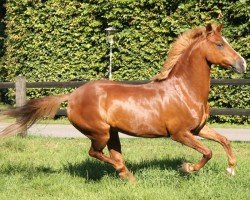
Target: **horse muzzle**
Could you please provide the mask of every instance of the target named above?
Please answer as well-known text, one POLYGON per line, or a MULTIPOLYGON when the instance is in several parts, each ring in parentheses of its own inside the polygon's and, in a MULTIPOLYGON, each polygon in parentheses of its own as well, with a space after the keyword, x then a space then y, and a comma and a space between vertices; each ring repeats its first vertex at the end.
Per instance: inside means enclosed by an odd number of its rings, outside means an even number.
POLYGON ((247 67, 245 59, 241 58, 243 59, 240 59, 236 60, 232 66, 231 66, 234 71, 238 73, 245 73, 246 71, 246 65, 247 67))

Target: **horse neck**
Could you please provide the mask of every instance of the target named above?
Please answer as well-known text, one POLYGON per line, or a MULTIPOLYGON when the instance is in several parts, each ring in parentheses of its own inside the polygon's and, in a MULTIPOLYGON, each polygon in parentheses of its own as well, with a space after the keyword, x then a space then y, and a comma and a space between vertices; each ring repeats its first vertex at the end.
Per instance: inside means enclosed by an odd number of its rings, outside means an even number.
POLYGON ((190 46, 180 58, 173 70, 173 71, 170 75, 170 79, 174 80, 178 79, 177 84, 179 83, 189 89, 187 91, 194 94, 191 96, 196 96, 197 100, 206 102, 208 100, 208 96, 210 87, 210 69, 205 57, 203 53, 202 46, 198 40, 197 42, 190 46))

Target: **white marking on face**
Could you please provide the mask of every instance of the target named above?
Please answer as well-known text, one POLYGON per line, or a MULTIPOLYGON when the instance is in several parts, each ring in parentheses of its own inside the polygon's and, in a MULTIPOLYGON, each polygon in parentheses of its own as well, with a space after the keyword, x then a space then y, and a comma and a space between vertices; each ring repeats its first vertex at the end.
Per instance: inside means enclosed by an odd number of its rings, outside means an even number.
POLYGON ((222 36, 223 41, 229 45, 229 43, 224 36, 223 38, 222 36))
POLYGON ((245 59, 241 56, 240 56, 243 60, 244 73, 245 71, 246 73, 247 64, 245 59))

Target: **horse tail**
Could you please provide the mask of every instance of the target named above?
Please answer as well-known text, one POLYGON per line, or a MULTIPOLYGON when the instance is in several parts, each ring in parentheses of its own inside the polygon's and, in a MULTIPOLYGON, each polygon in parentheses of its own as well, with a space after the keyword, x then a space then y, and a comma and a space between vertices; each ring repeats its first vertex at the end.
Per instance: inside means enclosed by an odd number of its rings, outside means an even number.
POLYGON ((69 94, 65 95, 55 96, 50 96, 37 99, 30 100, 23 106, 15 108, 13 108, 0 112, 0 115, 10 117, 16 118, 16 122, 13 124, 7 127, 2 131, 0 133, 0 138, 10 136, 24 131, 28 128, 30 127, 39 120, 43 118, 53 118, 57 112, 61 103, 68 100, 69 96, 69 94))

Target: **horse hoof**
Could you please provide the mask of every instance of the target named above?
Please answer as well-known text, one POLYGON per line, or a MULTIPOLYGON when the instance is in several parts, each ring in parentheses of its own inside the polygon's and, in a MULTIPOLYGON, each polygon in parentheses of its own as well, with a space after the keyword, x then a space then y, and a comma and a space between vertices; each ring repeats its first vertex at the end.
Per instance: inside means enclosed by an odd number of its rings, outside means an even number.
POLYGON ((180 172, 181 171, 185 173, 189 173, 194 171, 193 165, 190 163, 183 163, 180 168, 180 172))
POLYGON ((229 167, 226 169, 228 173, 229 174, 233 176, 235 175, 235 169, 231 167, 229 167))
POLYGON ((136 183, 136 179, 134 175, 130 172, 124 172, 119 174, 122 180, 126 180, 132 183, 136 183))
POLYGON ((135 175, 130 174, 132 175, 128 177, 128 181, 131 183, 136 184, 137 182, 135 177, 133 176, 135 175))

